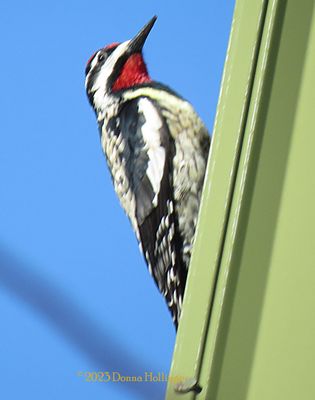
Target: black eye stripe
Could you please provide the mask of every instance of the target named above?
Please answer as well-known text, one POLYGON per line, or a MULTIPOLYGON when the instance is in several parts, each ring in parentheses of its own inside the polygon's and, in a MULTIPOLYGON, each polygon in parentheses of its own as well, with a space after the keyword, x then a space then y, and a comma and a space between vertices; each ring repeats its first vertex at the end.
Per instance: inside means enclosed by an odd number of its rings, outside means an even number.
POLYGON ((107 59, 113 52, 116 48, 115 46, 115 48, 111 48, 104 51, 104 52, 106 56, 107 59))
POLYGON ((98 51, 96 52, 91 56, 86 65, 85 72, 86 76, 88 74, 91 69, 92 63, 95 58, 99 52, 98 51))
POLYGON ((108 57, 112 54, 115 49, 116 48, 111 48, 109 49, 101 50, 101 51, 98 56, 98 62, 102 62, 107 60, 108 57))
POLYGON ((98 68, 100 68, 100 63, 102 63, 103 64, 106 60, 113 52, 117 47, 117 46, 114 47, 100 50, 96 52, 92 56, 89 60, 86 66, 85 73, 86 75, 90 72, 93 60, 97 57, 97 62, 95 66, 98 68))

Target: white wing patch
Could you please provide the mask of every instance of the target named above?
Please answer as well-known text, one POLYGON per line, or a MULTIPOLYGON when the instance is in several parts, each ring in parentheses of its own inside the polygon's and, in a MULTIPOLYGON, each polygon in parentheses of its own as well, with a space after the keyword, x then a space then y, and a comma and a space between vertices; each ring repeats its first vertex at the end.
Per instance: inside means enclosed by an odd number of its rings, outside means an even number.
POLYGON ((160 190, 160 186, 164 171, 165 159, 165 150, 161 143, 160 130, 162 127, 162 123, 161 118, 154 106, 147 98, 139 99, 138 108, 139 113, 143 113, 146 121, 142 127, 142 132, 146 150, 149 158, 149 161, 146 173, 149 179, 155 194, 153 201, 154 206, 157 206, 158 195, 160 190))

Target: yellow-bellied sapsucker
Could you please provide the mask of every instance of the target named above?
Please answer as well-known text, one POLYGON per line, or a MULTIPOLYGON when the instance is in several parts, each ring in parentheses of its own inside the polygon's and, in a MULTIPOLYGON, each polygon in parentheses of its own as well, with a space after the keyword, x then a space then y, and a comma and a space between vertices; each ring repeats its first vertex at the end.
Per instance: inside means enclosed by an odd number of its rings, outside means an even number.
POLYGON ((98 50, 89 60, 86 69, 86 89, 89 100, 96 113, 103 148, 111 174, 115 190, 124 209, 130 220, 150 271, 171 312, 176 328, 178 324, 196 225, 210 142, 210 138, 206 128, 190 104, 167 87, 150 79, 142 54, 142 47, 156 19, 154 16, 133 39, 122 43, 115 43, 98 50))

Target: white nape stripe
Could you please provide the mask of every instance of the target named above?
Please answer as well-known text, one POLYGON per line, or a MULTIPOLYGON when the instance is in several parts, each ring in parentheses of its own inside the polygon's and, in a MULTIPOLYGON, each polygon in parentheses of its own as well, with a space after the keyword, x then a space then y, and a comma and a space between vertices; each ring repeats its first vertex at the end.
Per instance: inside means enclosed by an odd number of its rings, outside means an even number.
POLYGON ((159 131, 162 127, 161 118, 152 103, 146 98, 139 99, 138 108, 139 113, 143 113, 145 117, 145 122, 141 129, 145 145, 149 159, 148 166, 146 173, 149 179, 155 194, 153 201, 154 206, 157 206, 157 200, 163 175, 165 163, 165 150, 161 144, 160 135, 159 131))

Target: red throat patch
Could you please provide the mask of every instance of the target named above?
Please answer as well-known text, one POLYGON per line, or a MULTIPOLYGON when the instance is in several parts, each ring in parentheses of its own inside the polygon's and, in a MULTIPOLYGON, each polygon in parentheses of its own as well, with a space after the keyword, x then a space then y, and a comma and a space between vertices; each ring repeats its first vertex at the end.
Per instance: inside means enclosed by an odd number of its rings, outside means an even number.
POLYGON ((151 78, 149 77, 147 69, 142 56, 139 52, 135 54, 131 55, 125 63, 120 74, 116 80, 112 88, 113 91, 116 91, 134 86, 138 84, 146 83, 151 82, 151 78))

